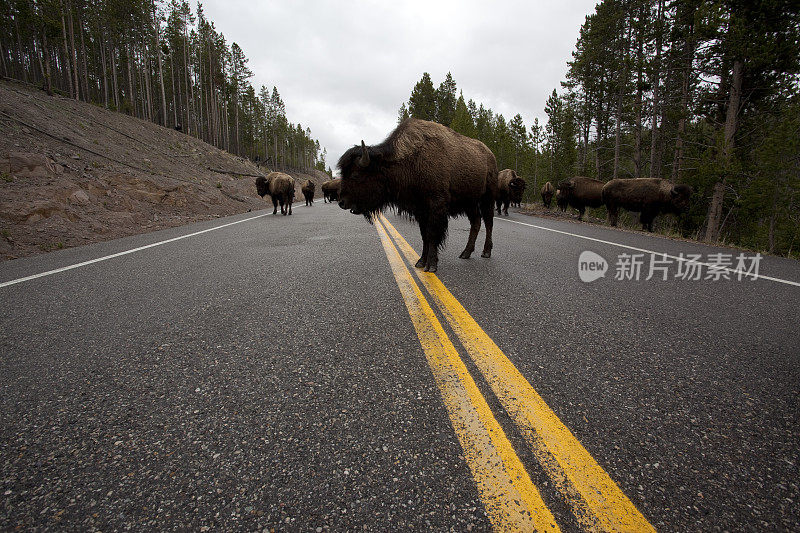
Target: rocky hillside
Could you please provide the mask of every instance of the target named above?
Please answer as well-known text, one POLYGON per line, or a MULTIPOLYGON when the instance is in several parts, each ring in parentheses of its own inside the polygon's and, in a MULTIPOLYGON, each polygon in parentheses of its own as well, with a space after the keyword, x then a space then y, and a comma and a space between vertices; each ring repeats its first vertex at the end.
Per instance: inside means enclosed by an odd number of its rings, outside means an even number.
MULTIPOLYGON (((254 178, 271 170, 216 148, 183 133, 98 107, 57 96, 50 97, 40 90, 4 79, 0 84, 0 259, 8 259, 135 234, 268 207, 255 193, 254 178)), ((298 180, 310 178, 319 184, 327 178, 326 174, 312 169, 307 173, 286 171, 298 180)), ((302 199, 298 185, 296 199, 302 199)))

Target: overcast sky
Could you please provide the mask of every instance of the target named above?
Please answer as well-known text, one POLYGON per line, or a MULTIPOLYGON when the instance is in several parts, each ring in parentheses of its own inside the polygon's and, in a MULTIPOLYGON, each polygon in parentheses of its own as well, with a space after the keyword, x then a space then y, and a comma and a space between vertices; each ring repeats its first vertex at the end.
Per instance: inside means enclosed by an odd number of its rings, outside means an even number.
POLYGON ((285 104, 289 121, 306 126, 327 150, 327 164, 334 168, 340 154, 363 139, 368 144, 380 143, 396 125, 398 110, 422 75, 428 71, 436 88, 450 71, 466 100, 473 99, 510 119, 519 112, 529 128, 537 116, 541 124, 546 123, 545 101, 554 88, 559 89, 585 17, 594 11, 596 0, 458 1, 419 0, 395 2, 351 0, 344 2, 300 0, 258 2, 250 0, 206 0, 203 4, 206 14, 230 42, 238 42, 249 60, 254 88, 277 86, 285 104))

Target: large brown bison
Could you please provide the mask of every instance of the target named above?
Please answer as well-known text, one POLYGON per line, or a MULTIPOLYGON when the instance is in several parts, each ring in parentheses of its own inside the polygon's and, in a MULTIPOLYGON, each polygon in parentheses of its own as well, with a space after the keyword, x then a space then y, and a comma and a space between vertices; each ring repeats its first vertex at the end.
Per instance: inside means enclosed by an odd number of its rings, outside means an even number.
POLYGON ((473 253, 482 218, 487 229, 482 257, 490 257, 492 248, 493 203, 497 190, 497 169, 495 157, 482 142, 464 136, 440 124, 410 118, 405 120, 380 144, 368 147, 363 142, 344 153, 337 163, 342 173, 339 206, 356 214, 361 214, 371 221, 376 214, 387 207, 395 207, 399 213, 413 216, 419 224, 423 243, 422 254, 415 266, 434 273, 438 266, 439 249, 445 240, 449 218, 465 214, 469 219, 471 226, 468 242, 460 257, 466 259, 473 253))
POLYGON ((508 215, 508 208, 510 203, 516 201, 518 198, 521 203, 522 195, 527 184, 524 179, 518 176, 514 170, 510 169, 504 169, 498 173, 498 181, 497 194, 495 198, 497 213, 508 215))
POLYGON ((295 188, 295 179, 286 174, 278 172, 273 172, 264 177, 257 177, 256 182, 257 193, 263 198, 266 195, 270 195, 274 207, 273 214, 276 214, 278 205, 280 204, 282 215, 292 215, 292 204, 294 200, 295 188))
POLYGON ((556 189, 556 193, 555 195, 557 207, 560 211, 565 212, 568 206, 567 200, 565 195, 560 189, 556 189))
POLYGON ((555 190, 552 184, 548 180, 544 185, 541 190, 541 195, 544 206, 548 209, 550 208, 555 190))
POLYGON ((323 193, 324 203, 338 201, 339 190, 341 185, 341 178, 335 178, 337 179, 328 180, 323 183, 321 187, 323 193))
POLYGON ((603 182, 596 179, 585 177, 572 177, 559 183, 558 187, 566 203, 579 211, 578 220, 582 220, 586 207, 600 207, 603 203, 602 196, 603 182))
POLYGON ((656 178, 638 178, 636 179, 613 179, 606 183, 602 190, 602 198, 608 210, 609 221, 612 226, 616 226, 618 218, 618 211, 620 207, 635 212, 641 212, 640 221, 644 229, 653 232, 652 224, 656 216, 661 213, 667 213, 680 214, 688 208, 693 190, 690 186, 682 184, 675 185, 668 180, 656 178))
POLYGON ((315 192, 316 185, 312 180, 308 179, 303 182, 301 186, 301 191, 305 199, 306 203, 305 205, 308 206, 313 205, 313 200, 315 192))
POLYGON ((524 192, 527 186, 527 182, 523 179, 525 178, 518 177, 518 181, 513 181, 510 184, 510 205, 513 207, 521 207, 521 203, 524 192))

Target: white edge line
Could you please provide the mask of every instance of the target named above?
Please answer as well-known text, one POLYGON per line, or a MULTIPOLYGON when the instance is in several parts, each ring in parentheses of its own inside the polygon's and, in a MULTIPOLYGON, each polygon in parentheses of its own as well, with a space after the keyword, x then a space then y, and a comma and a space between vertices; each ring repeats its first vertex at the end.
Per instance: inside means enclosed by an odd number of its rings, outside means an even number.
POLYGON ((232 222, 166 240, 153 243, 132 249, 75 264, 44 272, 0 283, 0 288, 16 284, 46 276, 78 268, 133 253, 165 244, 227 227, 271 215, 267 213, 232 222))
POLYGON ((744 272, 738 269, 733 269, 712 264, 688 259, 684 257, 674 256, 664 253, 635 247, 627 245, 586 236, 528 223, 502 218, 495 218, 495 219, 553 232, 601 243, 620 247, 636 251, 653 254, 688 263, 692 263, 714 268, 716 270, 723 270, 730 273, 742 275, 753 280, 758 279, 762 279, 799 287, 800 283, 788 280, 763 275, 744 272))

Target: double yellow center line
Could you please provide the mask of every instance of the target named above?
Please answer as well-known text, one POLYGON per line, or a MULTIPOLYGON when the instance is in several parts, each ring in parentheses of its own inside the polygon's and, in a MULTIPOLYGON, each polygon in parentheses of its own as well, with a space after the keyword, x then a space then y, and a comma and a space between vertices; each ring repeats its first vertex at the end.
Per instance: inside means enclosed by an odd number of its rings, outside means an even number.
MULTIPOLYGON (((520 460, 430 305, 412 276, 401 255, 413 266, 419 256, 382 214, 374 221, 385 252, 474 479, 488 517, 497 531, 561 531, 556 520, 520 460)), ((417 277, 516 426, 539 463, 571 510, 582 529, 594 531, 655 531, 652 526, 546 404, 524 377, 434 274, 416 271, 417 277)))

